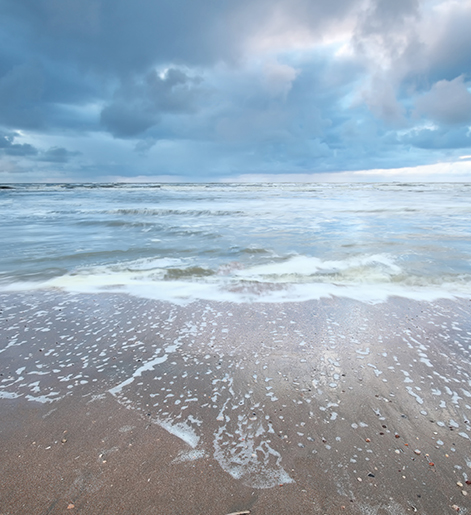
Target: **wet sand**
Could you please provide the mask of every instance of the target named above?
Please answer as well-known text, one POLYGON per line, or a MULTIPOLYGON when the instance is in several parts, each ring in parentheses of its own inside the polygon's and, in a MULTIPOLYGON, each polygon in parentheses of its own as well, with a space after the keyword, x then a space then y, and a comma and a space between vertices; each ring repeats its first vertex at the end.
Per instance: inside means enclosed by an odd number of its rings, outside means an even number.
POLYGON ((0 295, 0 514, 54 514, 59 513, 120 514, 226 514, 243 510, 256 514, 352 514, 463 513, 470 511, 471 481, 471 302, 467 300, 419 302, 396 298, 374 305, 338 298, 287 304, 240 304, 199 302, 183 306, 120 295, 68 295, 56 291, 0 295))

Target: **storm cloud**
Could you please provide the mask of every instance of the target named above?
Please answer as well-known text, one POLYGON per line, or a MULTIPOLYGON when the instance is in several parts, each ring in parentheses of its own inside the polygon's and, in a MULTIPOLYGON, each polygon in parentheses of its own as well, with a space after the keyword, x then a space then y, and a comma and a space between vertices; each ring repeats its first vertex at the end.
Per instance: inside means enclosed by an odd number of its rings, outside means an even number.
POLYGON ((309 174, 430 165, 469 153, 471 126, 471 5, 470 1, 433 0, 242 0, 238 2, 137 0, 132 3, 124 0, 0 0, 0 162, 5 170, 21 164, 25 180, 40 180, 44 177, 80 181, 169 176, 181 180, 218 180, 248 174, 309 174))

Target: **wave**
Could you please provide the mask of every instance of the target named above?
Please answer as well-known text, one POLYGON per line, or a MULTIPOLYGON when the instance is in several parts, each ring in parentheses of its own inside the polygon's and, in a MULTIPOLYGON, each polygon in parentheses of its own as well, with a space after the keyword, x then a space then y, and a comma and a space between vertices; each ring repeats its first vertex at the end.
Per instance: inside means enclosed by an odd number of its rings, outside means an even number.
POLYGON ((161 216, 189 216, 193 217, 206 216, 246 216, 246 212, 238 210, 234 211, 226 210, 210 210, 206 209, 202 210, 186 209, 166 209, 144 208, 118 208, 120 209, 111 210, 106 212, 107 214, 116 215, 128 215, 161 216))
POLYGON ((396 264, 390 256, 384 255, 371 255, 354 257, 341 260, 322 260, 316 257, 300 256, 294 256, 284 260, 256 266, 237 272, 238 276, 247 280, 254 280, 266 282, 287 282, 291 283, 308 282, 339 282, 343 283, 351 281, 357 283, 371 282, 375 283, 388 282, 394 277, 400 276, 403 272, 402 268, 396 264))
POLYGON ((94 267, 84 267, 58 277, 40 282, 22 281, 3 286, 0 291, 7 291, 37 288, 58 288, 66 291, 94 293, 119 291, 140 297, 184 303, 200 300, 239 302, 287 302, 312 300, 330 296, 347 297, 367 302, 381 302, 392 296, 396 296, 422 300, 458 297, 470 298, 471 294, 471 274, 419 275, 406 270, 389 255, 379 255, 359 256, 342 260, 324 260, 308 256, 294 256, 249 267, 239 262, 223 263, 213 267, 196 263, 191 259, 162 258, 158 259, 142 259, 94 267))

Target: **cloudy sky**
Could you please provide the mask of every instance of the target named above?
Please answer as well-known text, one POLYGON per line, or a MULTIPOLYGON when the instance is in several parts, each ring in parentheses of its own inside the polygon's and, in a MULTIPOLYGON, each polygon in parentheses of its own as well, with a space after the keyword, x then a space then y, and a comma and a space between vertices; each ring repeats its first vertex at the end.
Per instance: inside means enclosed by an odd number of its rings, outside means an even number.
POLYGON ((199 181, 240 180, 471 180, 471 0, 0 0, 0 182, 152 180, 199 181))

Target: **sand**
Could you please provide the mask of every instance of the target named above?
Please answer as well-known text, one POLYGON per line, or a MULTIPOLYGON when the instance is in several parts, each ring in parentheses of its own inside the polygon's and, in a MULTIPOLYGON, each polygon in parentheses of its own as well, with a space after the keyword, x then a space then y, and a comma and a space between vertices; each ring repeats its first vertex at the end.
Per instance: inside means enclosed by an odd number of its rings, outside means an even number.
POLYGON ((469 512, 471 491, 471 396, 471 301, 465 300, 412 301, 397 298, 375 305, 339 298, 284 304, 242 304, 196 302, 183 306, 122 295, 74 295, 53 291, 0 295, 0 514, 205 514, 223 515, 244 510, 257 514, 388 514, 469 512))

